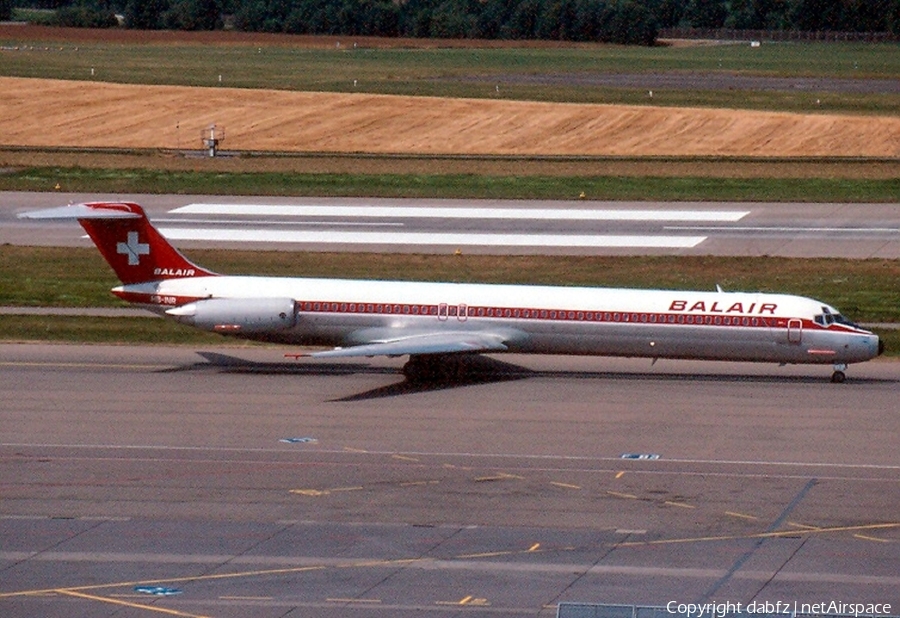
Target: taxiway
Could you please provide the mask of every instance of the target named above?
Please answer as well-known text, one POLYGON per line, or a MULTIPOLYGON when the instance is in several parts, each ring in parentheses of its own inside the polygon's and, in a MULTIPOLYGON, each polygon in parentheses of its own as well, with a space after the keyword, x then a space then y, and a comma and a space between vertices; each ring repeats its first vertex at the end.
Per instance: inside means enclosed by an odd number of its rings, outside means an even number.
POLYGON ((581 358, 500 356, 478 362, 465 384, 420 386, 403 383, 399 359, 337 363, 283 361, 281 348, 256 347, 197 350, 181 347, 2 345, 0 349, 0 496, 0 614, 12 617, 89 615, 274 616, 553 615, 559 601, 653 604, 706 601, 828 601, 900 604, 897 434, 900 364, 881 360, 852 367, 848 384, 832 386, 822 368, 581 358))

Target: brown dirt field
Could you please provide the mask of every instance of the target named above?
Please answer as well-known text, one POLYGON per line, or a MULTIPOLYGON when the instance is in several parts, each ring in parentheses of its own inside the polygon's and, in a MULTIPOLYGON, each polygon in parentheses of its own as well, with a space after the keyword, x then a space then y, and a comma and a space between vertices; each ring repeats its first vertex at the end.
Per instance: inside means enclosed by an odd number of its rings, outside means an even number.
POLYGON ((814 115, 748 111, 550 103, 351 94, 153 86, 0 77, 0 145, 39 147, 156 148, 165 149, 199 148, 202 129, 214 122, 227 131, 223 147, 230 150, 336 153, 576 156, 870 157, 891 158, 900 156, 900 118, 862 116, 814 115))

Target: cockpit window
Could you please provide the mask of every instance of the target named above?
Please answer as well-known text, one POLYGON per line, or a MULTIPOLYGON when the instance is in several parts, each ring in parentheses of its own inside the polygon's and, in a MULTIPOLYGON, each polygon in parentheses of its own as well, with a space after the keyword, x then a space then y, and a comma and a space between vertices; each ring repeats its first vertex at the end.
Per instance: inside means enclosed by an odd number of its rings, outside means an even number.
POLYGON ((825 307, 823 307, 823 313, 815 316, 814 321, 818 324, 826 327, 835 323, 845 325, 856 328, 858 328, 857 325, 839 313, 832 313, 825 307))
POLYGON ((854 323, 842 315, 840 314, 835 314, 833 317, 835 323, 841 324, 849 326, 856 328, 859 328, 857 324, 854 323))

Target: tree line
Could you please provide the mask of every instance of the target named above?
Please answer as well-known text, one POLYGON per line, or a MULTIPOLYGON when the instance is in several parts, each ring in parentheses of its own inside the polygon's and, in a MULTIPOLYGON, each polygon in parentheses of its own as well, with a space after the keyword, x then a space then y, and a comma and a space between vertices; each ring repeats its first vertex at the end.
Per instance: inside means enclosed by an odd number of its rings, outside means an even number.
POLYGON ((605 42, 646 45, 654 45, 660 28, 722 28, 757 30, 859 32, 887 32, 900 35, 900 0, 31 0, 0 0, 0 19, 8 19, 14 5, 56 10, 56 23, 67 26, 108 27, 120 25, 119 14, 125 27, 139 29, 214 30, 229 26, 237 30, 284 33, 433 38, 526 39, 605 42))

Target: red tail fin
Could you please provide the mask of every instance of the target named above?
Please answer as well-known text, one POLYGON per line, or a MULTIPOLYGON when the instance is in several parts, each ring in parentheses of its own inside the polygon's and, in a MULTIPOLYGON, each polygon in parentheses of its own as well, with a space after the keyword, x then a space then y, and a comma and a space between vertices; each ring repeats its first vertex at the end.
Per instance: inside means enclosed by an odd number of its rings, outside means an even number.
POLYGON ((76 218, 113 269, 122 283, 131 284, 168 279, 205 276, 211 276, 215 274, 192 263, 168 242, 150 223, 141 207, 137 204, 125 202, 119 203, 95 202, 46 211, 25 214, 33 218, 76 218))

